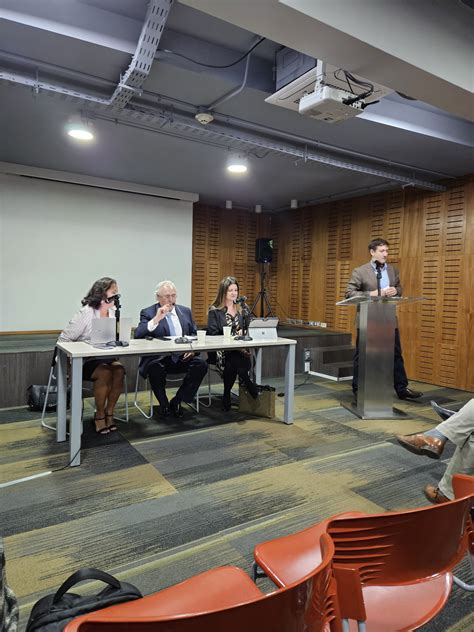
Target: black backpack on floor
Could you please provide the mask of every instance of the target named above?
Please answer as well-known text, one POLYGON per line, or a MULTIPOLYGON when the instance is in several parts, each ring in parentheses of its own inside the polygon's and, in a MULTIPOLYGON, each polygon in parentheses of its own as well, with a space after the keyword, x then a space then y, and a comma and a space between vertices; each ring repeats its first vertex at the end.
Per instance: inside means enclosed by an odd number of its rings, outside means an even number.
POLYGON ((85 568, 76 572, 67 579, 56 592, 40 599, 34 606, 31 612, 25 632, 62 632, 68 622, 79 616, 117 604, 138 599, 143 596, 138 588, 129 583, 121 582, 111 575, 97 569, 85 568), (78 583, 87 580, 100 580, 108 585, 98 594, 84 596, 66 592, 78 583))

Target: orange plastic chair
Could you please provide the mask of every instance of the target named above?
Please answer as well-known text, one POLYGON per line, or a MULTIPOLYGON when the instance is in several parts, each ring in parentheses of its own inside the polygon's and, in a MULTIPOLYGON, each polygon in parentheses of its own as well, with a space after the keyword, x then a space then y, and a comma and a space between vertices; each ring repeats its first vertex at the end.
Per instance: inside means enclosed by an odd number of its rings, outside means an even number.
MULTIPOLYGON (((344 629, 365 630, 365 621, 371 632, 407 632, 417 629, 435 616, 447 601, 452 585, 452 570, 465 553, 467 520, 471 501, 469 497, 447 503, 414 510, 373 515, 337 516, 326 521, 327 531, 335 543, 334 574, 337 582, 338 598, 344 629)), ((297 580, 296 574, 305 565, 304 557, 314 560, 317 556, 318 540, 309 538, 308 531, 257 545, 254 554, 255 560, 278 587, 297 580), (300 560, 292 560, 291 567, 286 564, 293 550, 300 560), (305 546, 297 546, 298 535, 303 537, 305 546)))
MULTIPOLYGON (((474 477, 472 476, 461 474, 455 474, 452 479, 452 483, 454 494, 456 498, 462 498, 468 496, 474 497, 474 477)), ((474 506, 471 506, 470 523, 468 527, 468 532, 467 536, 468 540, 468 553, 472 577, 474 577, 474 506)), ((463 589, 469 592, 474 592, 474 583, 469 584, 454 575, 453 579, 456 584, 463 589)))
POLYGON ((265 596, 245 572, 238 568, 229 566, 210 570, 169 588, 135 601, 111 607, 76 618, 65 627, 66 632, 242 632, 259 629, 271 632, 342 632, 341 624, 337 601, 335 583, 332 573, 333 542, 326 533, 321 538, 322 562, 308 575, 282 589, 265 596))

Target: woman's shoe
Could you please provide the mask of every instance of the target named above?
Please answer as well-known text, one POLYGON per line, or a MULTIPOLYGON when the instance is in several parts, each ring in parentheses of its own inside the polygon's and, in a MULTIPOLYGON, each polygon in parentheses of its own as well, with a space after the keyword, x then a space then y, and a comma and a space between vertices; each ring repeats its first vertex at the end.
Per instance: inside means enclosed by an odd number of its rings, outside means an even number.
POLYGON ((257 399, 261 391, 261 387, 260 387, 256 384, 250 381, 245 385, 249 393, 253 399, 257 399))
POLYGON ((231 397, 230 393, 228 394, 224 393, 223 397, 222 398, 222 410, 228 413, 231 409, 231 397))
POLYGON ((95 429, 96 433, 102 435, 109 434, 110 431, 106 424, 106 420, 104 416, 98 418, 96 414, 94 418, 95 429))
POLYGON ((113 413, 106 413, 105 419, 106 421, 106 426, 107 430, 112 431, 117 431, 117 427, 114 421, 114 418, 113 413))

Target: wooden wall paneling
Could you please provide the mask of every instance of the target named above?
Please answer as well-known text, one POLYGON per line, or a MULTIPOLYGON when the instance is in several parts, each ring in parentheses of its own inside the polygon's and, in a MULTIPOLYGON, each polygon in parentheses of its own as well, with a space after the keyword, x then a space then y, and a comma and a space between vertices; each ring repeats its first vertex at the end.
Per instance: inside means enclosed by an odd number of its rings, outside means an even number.
POLYGON ((281 319, 286 318, 279 305, 278 300, 278 296, 279 280, 280 276, 279 272, 280 260, 280 245, 281 241, 280 234, 280 221, 281 215, 279 214, 271 218, 270 228, 268 234, 273 240, 273 259, 271 264, 268 268, 266 284, 273 313, 281 319))
POLYGON ((300 282, 301 300, 301 318, 306 321, 311 319, 311 300, 312 277, 313 227, 313 220, 314 214, 312 208, 305 208, 302 212, 302 220, 301 224, 302 232, 302 273, 300 282))
POLYGON ((327 239, 328 205, 311 208, 312 216, 312 224, 311 285, 309 289, 310 303, 309 320, 320 322, 325 320, 326 291, 327 239))
POLYGON ((335 328, 335 323, 337 292, 336 282, 337 276, 338 235, 339 232, 338 211, 336 206, 330 207, 327 228, 326 274, 325 275, 325 307, 324 320, 329 328, 335 328))
POLYGON ((207 307, 213 298, 218 281, 223 274, 236 273, 249 296, 253 281, 254 294, 259 290, 258 270, 253 258, 256 236, 274 238, 274 255, 267 280, 272 306, 280 318, 289 317, 304 320, 326 321, 329 328, 353 332, 353 310, 336 308, 334 303, 343 295, 352 269, 368 260, 367 244, 373 237, 385 237, 390 243, 390 261, 399 265, 404 296, 426 296, 426 301, 399 307, 399 320, 406 367, 409 378, 474 391, 474 178, 470 176, 445 183, 448 191, 437 193, 407 188, 270 215, 256 215, 245 211, 236 215, 201 206, 195 213, 193 263, 193 308, 196 314, 207 315, 207 307))
POLYGON ((303 236, 302 223, 303 213, 302 209, 297 209, 293 215, 293 221, 290 226, 291 236, 291 252, 290 275, 290 305, 293 313, 297 318, 302 319, 302 291, 303 271, 302 267, 303 257, 303 236))
MULTIPOLYGON (((337 281, 336 294, 336 302, 344 298, 347 285, 352 269, 352 233, 354 200, 346 200, 340 203, 339 210, 338 261, 336 283, 337 281)), ((335 328, 342 331, 349 331, 352 319, 352 311, 346 307, 335 307, 335 328)))
POLYGON ((458 333, 460 354, 458 358, 459 374, 465 389, 474 391, 474 177, 466 179, 465 185, 465 213, 466 217, 465 226, 464 252, 459 300, 459 311, 463 320, 458 333))

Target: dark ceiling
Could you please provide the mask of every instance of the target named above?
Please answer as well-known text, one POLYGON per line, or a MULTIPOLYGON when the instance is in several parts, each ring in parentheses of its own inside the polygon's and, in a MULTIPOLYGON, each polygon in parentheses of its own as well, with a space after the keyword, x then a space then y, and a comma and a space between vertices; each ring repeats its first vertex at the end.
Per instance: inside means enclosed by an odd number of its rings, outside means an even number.
POLYGON ((405 99, 393 92, 362 115, 342 123, 328 124, 264 102, 273 89, 275 53, 282 44, 266 39, 251 54, 246 86, 237 94, 212 109, 216 119, 205 128, 195 121, 194 114, 241 84, 247 60, 224 70, 197 65, 169 52, 179 53, 211 65, 230 64, 257 41, 256 34, 178 2, 171 8, 150 73, 140 94, 135 95, 122 110, 97 104, 98 99, 108 99, 131 62, 149 5, 146 0, 78 0, 66 3, 52 0, 0 0, 0 150, 1 161, 109 178, 198 193, 204 202, 223 205, 227 198, 243 208, 261 204, 266 211, 288 207, 291 198, 304 202, 351 195, 410 184, 410 180, 430 183, 472 172, 473 125, 467 121, 431 104, 405 99), (78 144, 67 137, 63 129, 69 115, 78 113, 93 122, 96 138, 91 145, 78 144), (226 158, 233 149, 247 153, 250 166, 248 173, 234 178, 225 171, 226 158))

